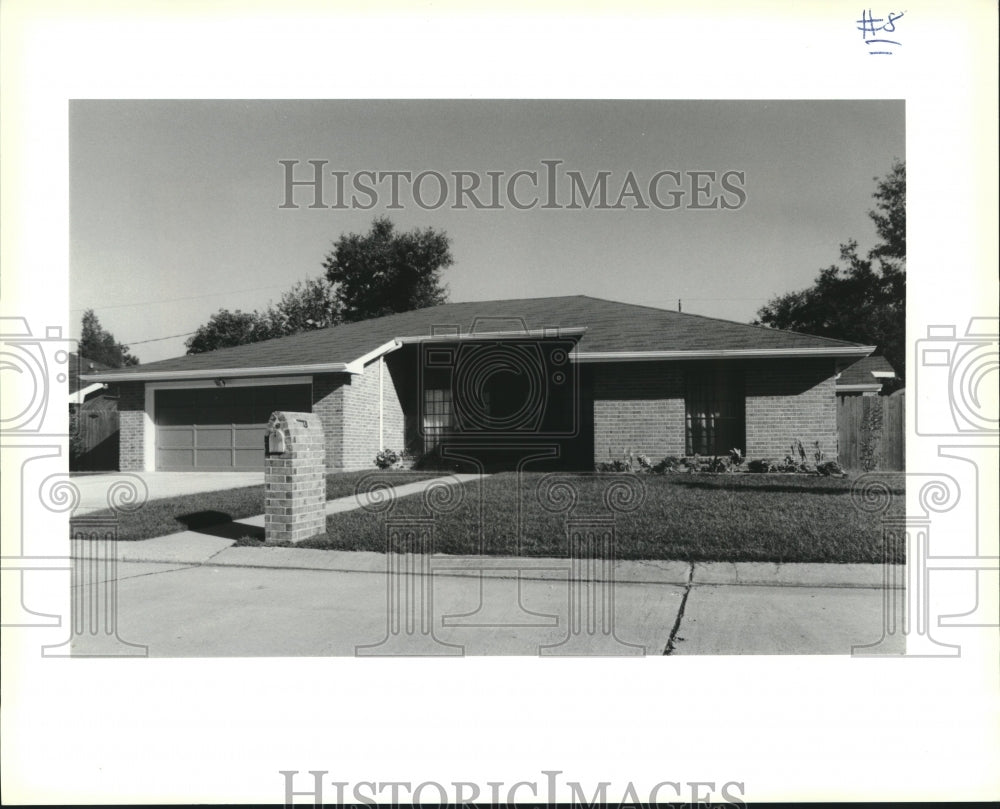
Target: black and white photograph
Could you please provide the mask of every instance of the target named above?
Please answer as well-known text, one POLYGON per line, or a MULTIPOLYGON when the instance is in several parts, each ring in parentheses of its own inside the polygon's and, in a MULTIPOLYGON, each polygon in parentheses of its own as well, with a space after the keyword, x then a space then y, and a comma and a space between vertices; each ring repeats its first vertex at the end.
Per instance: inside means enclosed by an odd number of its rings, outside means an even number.
POLYGON ((1000 489, 1000 313, 997 306, 997 7, 984 2, 860 8, 842 0, 819 4, 519 4, 190 3, 6 1, 0 6, 0 216, 0 443, 2 447, 2 798, 3 804, 729 805, 814 801, 987 801, 999 796, 1000 555, 996 491, 1000 489))
POLYGON ((901 514, 904 495, 906 197, 904 101, 359 100, 355 101, 80 101, 70 104, 70 310, 81 322, 71 478, 81 495, 73 535, 81 558, 115 564, 76 593, 86 601, 110 574, 118 583, 116 632, 80 633, 74 654, 137 652, 166 656, 525 654, 833 654, 901 652, 905 638, 886 621, 885 599, 899 609, 906 547, 882 535, 881 517, 901 514), (112 485, 131 496, 125 504, 107 501, 112 485), (885 514, 868 507, 875 493, 887 499, 885 514))

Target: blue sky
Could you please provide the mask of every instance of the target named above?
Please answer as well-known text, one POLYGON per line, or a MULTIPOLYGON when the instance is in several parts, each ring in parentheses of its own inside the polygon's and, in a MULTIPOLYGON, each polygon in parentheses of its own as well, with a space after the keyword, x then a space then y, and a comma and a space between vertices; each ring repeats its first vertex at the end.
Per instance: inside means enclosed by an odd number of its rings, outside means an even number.
POLYGON ((297 280, 321 274, 323 259, 340 233, 366 231, 374 217, 388 214, 400 228, 435 227, 451 236, 455 264, 443 273, 453 301, 582 294, 675 309, 679 297, 686 311, 747 322, 771 295, 808 286, 819 269, 837 261, 840 243, 854 237, 866 248, 875 238, 868 216, 875 177, 886 174, 894 157, 905 158, 903 101, 72 101, 70 111, 71 328, 78 332, 82 309, 93 307, 104 325, 146 362, 184 353, 184 338, 141 342, 191 332, 220 308, 263 308, 297 280), (297 192, 298 209, 283 209, 285 172, 279 160, 299 160, 300 177, 312 172, 305 160, 327 160, 326 171, 477 172, 542 171, 541 160, 562 160, 560 171, 579 171, 589 181, 606 170, 614 196, 631 170, 643 186, 659 171, 744 171, 745 204, 737 210, 543 210, 422 209, 404 192, 402 210, 388 210, 388 192, 372 210, 309 209, 310 194, 297 192))

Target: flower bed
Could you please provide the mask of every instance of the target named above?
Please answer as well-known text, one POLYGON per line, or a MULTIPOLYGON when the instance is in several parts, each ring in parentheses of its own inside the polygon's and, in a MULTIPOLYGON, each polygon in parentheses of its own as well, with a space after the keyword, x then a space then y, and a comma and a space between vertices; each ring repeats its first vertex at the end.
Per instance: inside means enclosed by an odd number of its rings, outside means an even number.
POLYGON ((790 446, 791 452, 780 459, 767 458, 748 460, 741 450, 733 448, 726 456, 668 456, 654 463, 644 454, 633 455, 630 451, 623 458, 597 464, 594 470, 605 473, 692 474, 735 474, 742 473, 765 474, 803 474, 833 477, 846 477, 848 473, 834 460, 825 460, 818 442, 815 443, 811 459, 800 440, 790 446))

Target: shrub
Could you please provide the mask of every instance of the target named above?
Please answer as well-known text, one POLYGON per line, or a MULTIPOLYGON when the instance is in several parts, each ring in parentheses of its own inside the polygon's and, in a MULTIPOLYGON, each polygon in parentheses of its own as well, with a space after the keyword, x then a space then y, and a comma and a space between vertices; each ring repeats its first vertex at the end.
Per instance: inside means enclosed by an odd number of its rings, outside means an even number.
POLYGON ((659 474, 668 473, 674 473, 678 471, 683 464, 682 459, 675 456, 667 456, 652 467, 652 471, 659 474))
POLYGON ((393 450, 384 447, 375 457, 375 464, 379 469, 384 470, 390 469, 396 466, 401 459, 401 456, 393 450))
POLYGON ((728 458, 724 458, 719 456, 715 456, 706 464, 708 472, 715 473, 721 473, 728 472, 730 468, 730 463, 728 458))
POLYGON ((845 470, 835 461, 830 460, 817 464, 816 470, 820 475, 827 476, 837 476, 842 477, 846 476, 845 470))
POLYGON ((599 472, 609 472, 613 473, 632 472, 631 462, 626 459, 617 459, 609 462, 603 462, 596 465, 595 469, 599 472))
POLYGON ((753 473, 770 473, 778 471, 778 466, 772 459, 760 459, 758 460, 753 460, 748 463, 748 470, 753 473))

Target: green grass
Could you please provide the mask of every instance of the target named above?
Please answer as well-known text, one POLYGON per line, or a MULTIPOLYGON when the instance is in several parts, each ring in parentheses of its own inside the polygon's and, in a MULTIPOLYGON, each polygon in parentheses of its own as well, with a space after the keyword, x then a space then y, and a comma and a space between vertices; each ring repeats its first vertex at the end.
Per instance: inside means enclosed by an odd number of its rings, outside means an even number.
MULTIPOLYGON (((196 530, 264 513, 264 484, 254 486, 181 496, 148 502, 135 513, 121 513, 118 520, 118 539, 129 541, 145 539, 188 530, 196 530)), ((404 472, 367 471, 327 474, 327 500, 354 495, 355 488, 362 479, 375 475, 378 481, 396 485, 440 476, 440 473, 404 472)), ((112 512, 106 509, 92 516, 112 516, 112 512)))
MULTIPOLYGON (((574 516, 607 513, 602 498, 608 486, 626 477, 644 484, 645 502, 636 510, 616 513, 616 558, 655 560, 877 563, 882 561, 880 515, 861 512, 851 499, 851 480, 795 475, 566 475, 562 476, 578 493, 574 516)), ((537 489, 542 473, 501 473, 464 486, 464 499, 458 508, 435 516, 434 552, 454 554, 516 555, 566 557, 565 513, 553 513, 542 507, 537 489)), ((384 516, 359 510, 329 517, 325 534, 298 544, 302 547, 385 552, 384 516)), ((904 474, 888 473, 882 476, 893 495, 890 515, 904 514, 904 474)), ((421 497, 399 499, 391 513, 392 518, 427 515, 421 497)), ((891 561, 904 562, 900 554, 891 561)))

